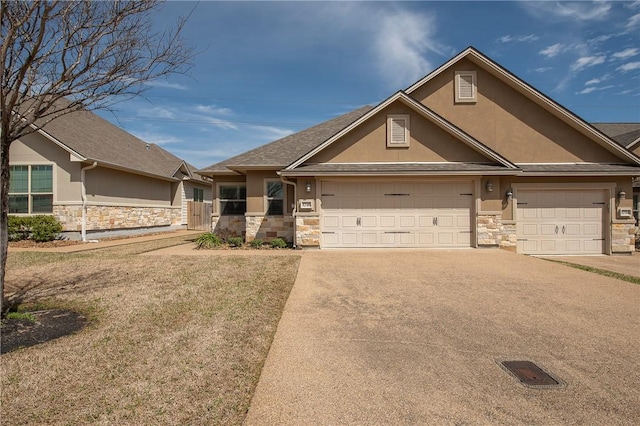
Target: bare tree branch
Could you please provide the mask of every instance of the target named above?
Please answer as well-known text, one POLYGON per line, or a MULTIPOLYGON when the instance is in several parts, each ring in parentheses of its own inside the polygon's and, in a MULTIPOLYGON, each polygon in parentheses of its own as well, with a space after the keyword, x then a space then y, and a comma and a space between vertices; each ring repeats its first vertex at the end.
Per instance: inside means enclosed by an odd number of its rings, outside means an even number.
POLYGON ((0 284, 1 298, 4 302, 4 274, 8 242, 7 223, 9 180, 9 148, 12 143, 61 116, 83 109, 107 109, 123 99, 138 96, 149 88, 144 83, 169 75, 189 71, 194 50, 185 45, 181 35, 187 20, 178 19, 173 29, 157 32, 153 28, 152 15, 162 5, 159 0, 124 1, 56 0, 17 1, 0 0, 0 78, 2 83, 0 93, 0 162, 2 167, 0 191, 1 195, 0 234, 1 255, 0 284))

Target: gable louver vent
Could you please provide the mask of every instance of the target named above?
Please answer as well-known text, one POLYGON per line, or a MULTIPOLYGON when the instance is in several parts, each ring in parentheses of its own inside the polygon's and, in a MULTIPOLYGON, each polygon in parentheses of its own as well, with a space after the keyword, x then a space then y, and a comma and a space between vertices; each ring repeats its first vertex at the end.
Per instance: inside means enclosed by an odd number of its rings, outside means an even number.
POLYGON ((476 94, 476 71, 460 71, 455 73, 455 102, 476 102, 477 99, 476 94))
POLYGON ((387 135, 387 147, 404 147, 409 146, 409 115, 402 114, 400 115, 389 115, 387 123, 388 134, 387 135))

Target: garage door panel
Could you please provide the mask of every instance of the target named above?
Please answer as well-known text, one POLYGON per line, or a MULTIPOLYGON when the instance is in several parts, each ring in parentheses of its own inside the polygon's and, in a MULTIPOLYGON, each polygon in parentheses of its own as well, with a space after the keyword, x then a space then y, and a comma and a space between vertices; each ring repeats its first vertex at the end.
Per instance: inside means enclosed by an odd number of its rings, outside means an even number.
POLYGON ((327 186, 322 182, 322 230, 334 231, 339 237, 323 237, 322 247, 436 247, 440 246, 453 247, 470 247, 470 232, 472 197, 468 195, 472 192, 472 183, 446 183, 400 182, 345 184, 334 182, 327 186))
POLYGON ((518 240, 517 248, 518 252, 529 254, 599 254, 604 252, 604 246, 603 222, 605 203, 605 192, 597 190, 589 191, 564 191, 524 190, 517 192, 516 229, 518 240))

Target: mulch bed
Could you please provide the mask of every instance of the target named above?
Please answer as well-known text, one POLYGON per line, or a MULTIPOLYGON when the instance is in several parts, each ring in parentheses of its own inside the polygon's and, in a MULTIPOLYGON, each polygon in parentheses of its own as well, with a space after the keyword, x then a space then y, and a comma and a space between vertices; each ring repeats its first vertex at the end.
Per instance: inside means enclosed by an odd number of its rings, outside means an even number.
POLYGON ((54 339, 74 333, 82 329, 87 323, 87 319, 82 315, 72 311, 55 309, 51 310, 32 312, 35 321, 24 319, 3 319, 0 330, 0 336, 1 340, 0 349, 0 353, 4 354, 20 348, 28 347, 43 343, 54 339))

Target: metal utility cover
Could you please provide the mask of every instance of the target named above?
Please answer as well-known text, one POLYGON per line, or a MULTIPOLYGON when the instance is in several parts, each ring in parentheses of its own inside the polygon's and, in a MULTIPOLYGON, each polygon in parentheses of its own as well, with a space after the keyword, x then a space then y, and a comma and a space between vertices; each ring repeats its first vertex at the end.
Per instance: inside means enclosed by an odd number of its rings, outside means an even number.
POLYGON ((536 387, 540 386, 544 387, 561 385, 561 383, 534 363, 530 361, 517 360, 513 361, 502 361, 501 364, 524 384, 528 386, 536 387))

